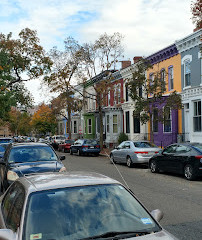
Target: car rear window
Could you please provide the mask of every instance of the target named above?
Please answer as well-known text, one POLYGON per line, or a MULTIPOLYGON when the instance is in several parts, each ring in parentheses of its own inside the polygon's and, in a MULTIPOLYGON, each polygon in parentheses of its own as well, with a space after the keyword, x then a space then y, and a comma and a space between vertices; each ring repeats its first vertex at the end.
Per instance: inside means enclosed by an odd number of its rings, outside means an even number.
POLYGON ((65 140, 65 143, 72 144, 75 142, 72 140, 65 140))
POLYGON ((95 140, 87 140, 86 139, 85 144, 97 144, 99 143, 95 140))
POLYGON ((201 151, 202 151, 202 144, 199 143, 197 144, 192 145, 197 149, 201 151))
POLYGON ((155 144, 147 142, 134 142, 134 146, 138 148, 147 148, 156 147, 157 149, 157 146, 155 144))

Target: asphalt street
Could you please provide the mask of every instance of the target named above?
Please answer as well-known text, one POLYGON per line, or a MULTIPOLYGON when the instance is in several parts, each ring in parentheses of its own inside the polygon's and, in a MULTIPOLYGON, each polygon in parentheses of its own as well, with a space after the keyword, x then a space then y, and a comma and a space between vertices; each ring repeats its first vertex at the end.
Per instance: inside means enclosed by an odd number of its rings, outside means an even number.
POLYGON ((115 165, 111 164, 108 158, 101 156, 97 157, 91 156, 83 156, 71 155, 68 153, 59 153, 59 155, 65 155, 67 159, 63 161, 68 171, 90 171, 102 173, 115 179, 123 183, 125 182, 149 211, 156 209, 161 209, 164 213, 164 217, 160 223, 164 228, 182 240, 198 240, 202 239, 202 180, 201 178, 196 181, 188 181, 183 178, 183 176, 162 173, 156 174, 151 173, 147 166, 140 166, 133 168, 129 168, 124 165, 115 165))

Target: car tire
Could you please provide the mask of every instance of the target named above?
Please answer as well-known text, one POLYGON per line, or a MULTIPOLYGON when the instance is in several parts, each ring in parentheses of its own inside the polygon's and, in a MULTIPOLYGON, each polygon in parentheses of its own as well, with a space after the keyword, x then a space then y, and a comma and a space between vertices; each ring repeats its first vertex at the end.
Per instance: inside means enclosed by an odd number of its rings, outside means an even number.
POLYGON ((116 163, 116 160, 115 162, 113 154, 110 154, 110 163, 116 163))
POLYGON ((65 148, 63 148, 63 152, 66 153, 67 152, 65 148))
POLYGON ((78 153, 78 155, 81 156, 82 154, 81 150, 79 148, 78 153))
POLYGON ((73 155, 72 149, 70 147, 70 155, 73 155))
POLYGON ((152 173, 156 173, 159 172, 158 165, 157 167, 157 162, 155 160, 151 160, 150 165, 150 169, 152 173))
POLYGON ((131 168, 133 165, 133 163, 130 156, 128 156, 126 160, 126 163, 129 168, 131 168))
POLYGON ((187 180, 193 180, 197 177, 196 176, 194 172, 194 170, 192 166, 193 165, 187 164, 184 168, 184 175, 187 180))

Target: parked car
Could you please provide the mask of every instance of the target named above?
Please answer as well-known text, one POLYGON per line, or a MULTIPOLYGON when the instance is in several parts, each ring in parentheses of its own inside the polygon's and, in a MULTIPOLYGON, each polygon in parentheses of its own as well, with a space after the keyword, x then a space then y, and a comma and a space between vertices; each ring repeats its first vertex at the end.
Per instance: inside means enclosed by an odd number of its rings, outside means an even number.
POLYGON ((100 146, 97 140, 91 139, 77 139, 79 140, 75 141, 73 145, 71 145, 70 150, 70 154, 77 153, 79 155, 84 155, 93 154, 98 156, 100 152, 101 151, 100 146))
POLYGON ((154 144, 151 143, 146 141, 124 141, 117 147, 113 150, 111 151, 110 156, 110 161, 116 163, 126 163, 128 167, 132 167, 134 164, 143 163, 148 163, 150 158, 154 155, 158 153, 161 149, 154 144))
POLYGON ((106 239, 163 240, 176 240, 176 238, 161 227, 158 222, 163 216, 162 212, 158 209, 149 213, 147 209, 140 203, 132 192, 119 182, 103 175, 95 173, 73 172, 64 173, 53 173, 23 177, 14 182, 7 191, 0 199, 1 208, 0 209, 0 239, 20 240, 35 239, 67 239, 71 240, 82 239, 106 239))
POLYGON ((155 173, 161 171, 171 172, 181 174, 183 174, 187 180, 193 180, 198 176, 202 176, 202 144, 200 143, 179 143, 181 144, 176 143, 168 146, 162 152, 151 158, 149 162, 149 166, 151 170, 151 172, 155 173))
POLYGON ((55 150, 57 150, 59 145, 59 144, 64 143, 64 142, 66 138, 65 136, 59 135, 54 135, 56 136, 52 136, 51 139, 51 144, 55 150))
POLYGON ((0 137, 0 143, 9 143, 14 142, 14 139, 11 137, 0 137))
POLYGON ((52 147, 46 144, 42 143, 11 143, 7 148, 5 152, 4 156, 0 161, 0 181, 1 191, 4 192, 12 182, 26 174, 31 174, 49 172, 66 171, 66 169, 60 160, 65 160, 65 156, 58 157, 52 147))
POLYGON ((58 151, 69 152, 70 152, 70 148, 72 144, 73 145, 74 144, 74 140, 67 139, 67 140, 64 141, 66 142, 59 144, 58 149, 58 151))
POLYGON ((10 143, 0 143, 0 159, 3 158, 5 151, 7 147, 10 143))

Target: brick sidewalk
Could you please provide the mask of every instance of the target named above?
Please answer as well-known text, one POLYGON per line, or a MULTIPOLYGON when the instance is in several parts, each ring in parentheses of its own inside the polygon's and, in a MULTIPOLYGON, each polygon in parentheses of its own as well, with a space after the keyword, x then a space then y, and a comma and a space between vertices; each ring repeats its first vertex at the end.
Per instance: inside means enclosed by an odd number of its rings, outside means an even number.
POLYGON ((112 148, 103 148, 103 149, 100 153, 100 155, 105 156, 106 156, 106 157, 110 155, 110 152, 114 149, 112 148))

